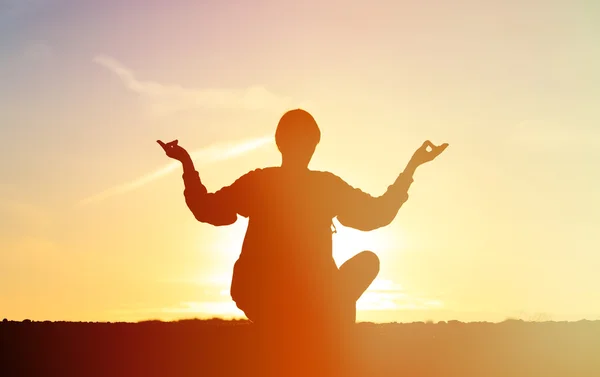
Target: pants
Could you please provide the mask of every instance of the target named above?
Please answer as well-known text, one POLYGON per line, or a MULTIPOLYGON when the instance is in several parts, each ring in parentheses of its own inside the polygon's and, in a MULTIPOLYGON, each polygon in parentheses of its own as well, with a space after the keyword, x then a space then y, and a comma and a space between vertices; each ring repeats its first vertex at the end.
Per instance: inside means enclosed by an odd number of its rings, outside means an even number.
MULTIPOLYGON (((255 289, 259 294, 239 294, 234 299, 237 305, 252 322, 259 324, 269 322, 285 320, 294 321, 316 322, 328 320, 343 324, 356 323, 356 302, 371 284, 379 272, 379 259, 372 251, 363 251, 344 263, 327 278, 315 278, 316 284, 305 284, 273 294, 262 294, 266 289, 255 289)), ((235 288, 232 283, 232 297, 235 288)), ((277 292, 277 286, 272 291, 277 292)))

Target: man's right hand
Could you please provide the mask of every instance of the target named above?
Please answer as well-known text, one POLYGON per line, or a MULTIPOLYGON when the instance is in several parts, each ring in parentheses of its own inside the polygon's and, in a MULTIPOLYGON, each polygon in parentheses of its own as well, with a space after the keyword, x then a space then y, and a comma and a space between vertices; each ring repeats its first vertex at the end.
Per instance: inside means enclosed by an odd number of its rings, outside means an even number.
POLYGON ((182 147, 178 145, 178 140, 175 140, 168 143, 165 143, 158 139, 157 142, 163 149, 168 157, 172 158, 179 161, 183 163, 188 161, 190 158, 189 153, 182 147))
POLYGON ((416 150, 411 159, 410 163, 416 167, 425 163, 433 160, 439 155, 448 147, 448 143, 441 144, 440 146, 436 146, 427 139, 420 148, 416 150), (428 151, 428 148, 431 148, 431 151, 428 151))

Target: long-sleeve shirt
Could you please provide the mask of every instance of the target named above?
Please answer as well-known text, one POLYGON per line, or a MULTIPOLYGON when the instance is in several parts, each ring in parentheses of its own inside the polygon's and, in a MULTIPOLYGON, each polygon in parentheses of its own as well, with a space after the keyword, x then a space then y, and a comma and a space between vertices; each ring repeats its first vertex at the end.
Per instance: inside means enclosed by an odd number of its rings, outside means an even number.
POLYGON ((239 215, 250 219, 239 259, 234 270, 234 280, 232 286, 232 297, 236 300, 236 278, 240 286, 251 286, 250 282, 259 280, 269 285, 276 281, 303 281, 336 268, 332 255, 332 219, 336 217, 342 225, 365 231, 376 229, 387 225, 392 222, 401 206, 408 198, 408 189, 413 179, 401 174, 382 196, 374 197, 350 185, 333 173, 317 171, 292 171, 279 167, 252 170, 238 179, 232 184, 210 194, 201 181, 197 172, 184 174, 185 198, 187 205, 198 221, 218 226, 233 224, 239 215))

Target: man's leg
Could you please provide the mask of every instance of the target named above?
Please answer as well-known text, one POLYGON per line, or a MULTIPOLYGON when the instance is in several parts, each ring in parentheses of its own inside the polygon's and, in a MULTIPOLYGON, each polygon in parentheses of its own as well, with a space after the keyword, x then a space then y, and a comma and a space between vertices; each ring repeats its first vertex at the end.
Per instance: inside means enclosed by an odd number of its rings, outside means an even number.
POLYGON ((339 281, 342 298, 344 302, 344 317, 353 324, 356 320, 356 302, 374 280, 378 274, 380 269, 380 261, 376 254, 370 251, 364 251, 351 258, 340 266, 339 271, 339 281))

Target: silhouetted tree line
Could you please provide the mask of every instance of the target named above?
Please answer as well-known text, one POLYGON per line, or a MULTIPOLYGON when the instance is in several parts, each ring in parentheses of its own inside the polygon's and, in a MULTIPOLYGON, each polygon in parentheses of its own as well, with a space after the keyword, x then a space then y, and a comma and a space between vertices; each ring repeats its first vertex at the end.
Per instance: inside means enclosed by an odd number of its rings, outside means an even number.
MULTIPOLYGON (((215 320, 187 320, 175 322, 148 321, 137 323, 123 323, 4 321, 0 324, 1 357, 0 376, 105 376, 109 377, 192 376, 267 376, 266 363, 278 360, 262 353, 254 326, 246 321, 215 320)), ((487 376, 527 376, 600 377, 600 321, 558 322, 529 322, 511 320, 501 323, 463 323, 456 321, 434 323, 386 324, 358 323, 347 341, 348 346, 342 359, 335 362, 326 375, 355 376, 487 376)), ((293 354, 277 373, 281 376, 319 375, 315 372, 302 372, 307 363, 306 354, 293 354)))

